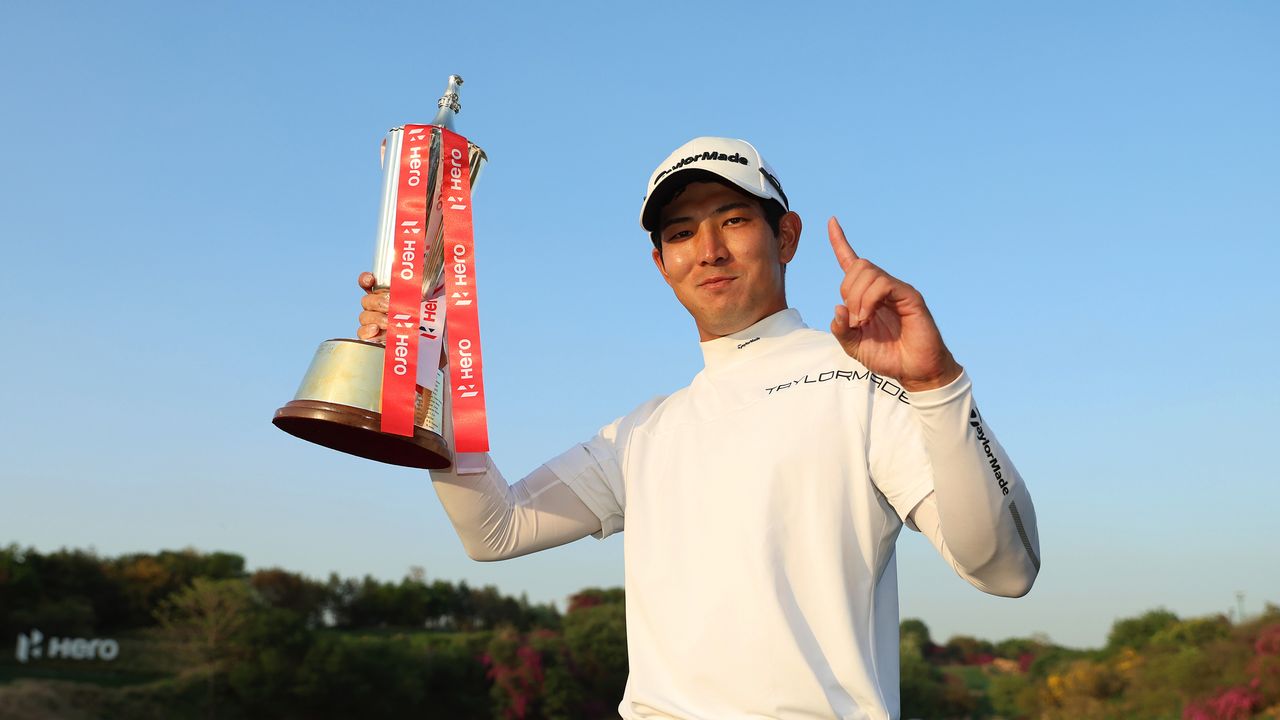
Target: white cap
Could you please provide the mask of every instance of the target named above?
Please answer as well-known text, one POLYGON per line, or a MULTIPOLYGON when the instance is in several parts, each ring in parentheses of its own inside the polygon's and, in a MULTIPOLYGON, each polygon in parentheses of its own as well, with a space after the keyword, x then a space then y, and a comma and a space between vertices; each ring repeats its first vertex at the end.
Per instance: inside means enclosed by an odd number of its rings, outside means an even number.
POLYGON ((700 175, 711 175, 724 179, 746 192, 762 199, 778 201, 784 209, 789 210, 789 203, 776 176, 754 147, 744 140, 718 137, 700 137, 687 142, 675 151, 655 169, 649 180, 639 222, 646 231, 653 231, 656 227, 659 212, 677 190, 700 175))

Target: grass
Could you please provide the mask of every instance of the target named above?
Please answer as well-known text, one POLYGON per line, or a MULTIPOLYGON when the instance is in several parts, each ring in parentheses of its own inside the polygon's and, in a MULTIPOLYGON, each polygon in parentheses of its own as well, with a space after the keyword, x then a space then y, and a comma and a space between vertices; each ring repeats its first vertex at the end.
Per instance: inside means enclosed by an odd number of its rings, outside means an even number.
POLYGON ((52 665, 22 665, 0 664, 0 684, 9 683, 21 679, 59 680, 84 683, 107 687, 123 687, 148 683, 169 676, 161 673, 143 673, 119 670, 111 670, 101 666, 82 668, 70 668, 52 665))

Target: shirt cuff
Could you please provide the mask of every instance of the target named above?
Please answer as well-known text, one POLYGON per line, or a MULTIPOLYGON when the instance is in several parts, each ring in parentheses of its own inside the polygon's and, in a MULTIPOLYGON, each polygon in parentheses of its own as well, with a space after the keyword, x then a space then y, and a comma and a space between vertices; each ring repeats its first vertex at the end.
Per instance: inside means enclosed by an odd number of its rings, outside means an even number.
POLYGON ((543 464, 578 496, 582 501, 599 519, 602 531, 591 535, 599 540, 623 529, 623 516, 614 509, 616 501, 608 489, 599 487, 592 472, 595 459, 586 447, 579 445, 543 464))
POLYGON ((909 492, 903 495, 900 505, 890 503, 902 522, 910 528, 915 529, 909 521, 909 517, 924 499, 934 492, 934 487, 931 479, 920 483, 909 492))
POLYGON ((972 390, 972 384, 966 370, 962 370, 961 374, 946 386, 924 391, 906 393, 911 406, 918 409, 933 409, 961 399, 972 390))

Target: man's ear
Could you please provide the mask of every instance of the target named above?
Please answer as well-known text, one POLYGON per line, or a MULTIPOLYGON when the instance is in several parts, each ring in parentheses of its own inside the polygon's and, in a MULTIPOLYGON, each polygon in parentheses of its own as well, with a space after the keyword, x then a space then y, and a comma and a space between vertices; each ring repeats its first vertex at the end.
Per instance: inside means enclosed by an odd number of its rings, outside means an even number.
POLYGON ((670 282, 661 252, 656 246, 652 251, 653 262, 665 281, 670 285, 670 282))
POLYGON ((778 235, 779 243, 779 260, 785 265, 793 259, 797 250, 802 228, 802 222, 800 216, 794 212, 788 212, 780 219, 778 235))

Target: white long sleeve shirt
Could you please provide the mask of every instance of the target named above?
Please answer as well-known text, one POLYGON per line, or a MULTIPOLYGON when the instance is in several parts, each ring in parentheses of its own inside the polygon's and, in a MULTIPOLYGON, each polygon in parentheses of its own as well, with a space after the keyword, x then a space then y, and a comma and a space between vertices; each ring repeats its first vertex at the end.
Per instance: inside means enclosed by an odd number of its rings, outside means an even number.
POLYGON ((894 546, 904 520, 921 529, 962 577, 987 592, 1015 597, 1027 593, 1039 568, 1039 549, 1033 505, 1020 478, 975 407, 967 374, 943 388, 909 396, 892 380, 876 376, 845 354, 830 334, 806 328, 794 310, 784 310, 734 335, 702 343, 705 366, 688 387, 640 406, 510 488, 494 468, 481 476, 434 475, 437 489, 470 554, 481 559, 507 558, 595 533, 599 538, 623 530, 630 680, 619 710, 623 718, 897 718, 899 705, 897 585, 894 546))

